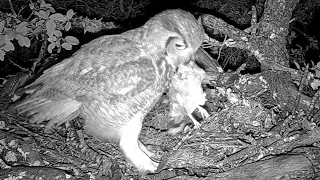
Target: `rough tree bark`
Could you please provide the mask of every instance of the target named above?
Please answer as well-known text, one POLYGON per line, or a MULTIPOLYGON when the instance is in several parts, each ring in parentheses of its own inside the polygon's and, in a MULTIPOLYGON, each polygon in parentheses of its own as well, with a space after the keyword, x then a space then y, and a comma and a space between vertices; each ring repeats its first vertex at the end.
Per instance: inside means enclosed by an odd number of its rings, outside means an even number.
MULTIPOLYGON (((203 51, 198 56, 198 61, 210 69, 205 83, 220 87, 233 87, 240 94, 249 101, 250 106, 255 106, 255 108, 248 108, 244 105, 237 104, 238 110, 231 108, 213 115, 202 124, 202 129, 183 139, 166 160, 163 169, 172 167, 185 168, 198 177, 183 175, 183 169, 175 174, 166 175, 162 174, 164 178, 181 179, 279 179, 320 179, 318 148, 317 143, 320 139, 320 130, 314 122, 301 113, 304 109, 307 114, 310 110, 310 103, 314 103, 313 99, 301 94, 297 88, 293 86, 293 82, 302 86, 306 77, 304 73, 289 68, 289 60, 286 48, 286 39, 293 9, 294 9, 299 0, 267 0, 265 5, 264 14, 258 22, 253 6, 251 27, 242 31, 211 15, 203 15, 203 23, 206 29, 227 35, 228 39, 223 43, 207 38, 208 44, 215 46, 221 46, 234 47, 251 52, 261 64, 263 72, 253 75, 240 75, 238 71, 231 73, 220 73, 217 67, 213 67, 209 59, 203 60, 203 51), (266 92, 269 92, 269 98, 282 110, 287 109, 292 115, 287 114, 278 118, 268 116, 268 112, 253 101, 259 98, 264 106, 271 101, 264 102, 260 99, 266 98, 266 92), (300 113, 295 113, 294 110, 300 110, 300 113)), ((319 104, 314 104, 319 110, 319 104)))

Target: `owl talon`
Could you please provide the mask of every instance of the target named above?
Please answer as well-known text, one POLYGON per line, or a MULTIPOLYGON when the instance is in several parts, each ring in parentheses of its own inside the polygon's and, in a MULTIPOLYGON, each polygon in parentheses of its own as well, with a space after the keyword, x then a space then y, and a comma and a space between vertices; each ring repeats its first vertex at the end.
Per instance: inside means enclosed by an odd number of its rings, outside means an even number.
POLYGON ((200 129, 201 125, 198 121, 195 121, 193 122, 196 129, 200 129))
POLYGON ((152 172, 156 171, 156 170, 158 166, 160 164, 150 159, 150 157, 148 157, 146 153, 144 153, 141 149, 137 147, 132 150, 132 152, 134 155, 134 157, 128 157, 130 161, 131 161, 133 165, 137 167, 139 171, 145 172, 148 171, 152 172))
POLYGON ((122 140, 121 144, 120 142, 120 147, 127 158, 127 160, 131 162, 140 172, 144 172, 148 171, 152 172, 156 171, 156 170, 158 166, 160 164, 150 159, 150 157, 146 154, 152 155, 141 142, 129 140, 131 141, 127 140, 122 140))
POLYGON ((138 139, 138 144, 141 150, 150 157, 155 157, 156 155, 152 152, 150 152, 144 144, 142 144, 138 139))
POLYGON ((205 119, 209 117, 210 116, 208 112, 203 108, 200 106, 196 107, 198 108, 198 110, 203 118, 205 119))
POLYGON ((196 129, 200 129, 201 125, 191 114, 188 114, 188 115, 192 121, 194 125, 195 130, 196 129))

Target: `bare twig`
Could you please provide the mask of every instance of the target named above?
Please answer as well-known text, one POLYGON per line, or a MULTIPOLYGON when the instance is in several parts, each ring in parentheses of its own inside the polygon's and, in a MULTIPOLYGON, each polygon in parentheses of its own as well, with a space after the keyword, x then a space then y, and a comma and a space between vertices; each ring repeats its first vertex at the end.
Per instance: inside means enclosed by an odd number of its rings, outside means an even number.
POLYGON ((320 94, 320 90, 318 88, 318 90, 314 95, 310 104, 309 111, 309 113, 308 120, 312 120, 312 121, 316 120, 315 116, 313 119, 313 115, 314 116, 317 114, 313 111, 315 111, 315 107, 318 100, 319 101, 320 94))
POLYGON ((31 69, 33 73, 36 68, 38 64, 45 56, 45 54, 47 50, 47 46, 48 42, 46 37, 44 37, 46 36, 42 34, 44 41, 42 43, 41 48, 39 54, 39 56, 38 56, 33 64, 32 68, 31 69))
POLYGON ((308 74, 309 70, 308 72, 309 64, 307 64, 307 68, 306 66, 303 76, 301 78, 300 85, 298 91, 298 95, 296 96, 294 108, 292 113, 295 114, 296 114, 297 109, 299 105, 300 100, 302 93, 301 94, 304 84, 306 81, 308 74))
POLYGON ((13 5, 11 1, 12 0, 8 0, 9 2, 10 7, 12 12, 15 17, 17 17, 17 15, 15 11, 14 10, 13 5))
POLYGON ((19 17, 21 13, 26 7, 27 6, 24 6, 19 10, 18 15, 19 17))
POLYGON ((30 19, 34 14, 35 10, 32 10, 32 11, 27 19, 28 22, 30 19))
POLYGON ((219 60, 221 53, 221 51, 226 41, 227 36, 225 34, 224 40, 222 45, 219 49, 219 51, 217 61, 219 60))
POLYGON ((26 68, 24 68, 17 64, 11 60, 10 59, 10 58, 7 59, 13 64, 19 68, 24 72, 27 72, 29 70, 26 68))

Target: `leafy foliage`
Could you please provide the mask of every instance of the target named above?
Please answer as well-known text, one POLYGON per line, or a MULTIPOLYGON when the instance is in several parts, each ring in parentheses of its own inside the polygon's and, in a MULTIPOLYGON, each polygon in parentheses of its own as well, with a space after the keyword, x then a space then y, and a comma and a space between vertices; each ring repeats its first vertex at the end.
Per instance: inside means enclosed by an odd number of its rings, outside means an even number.
POLYGON ((71 23, 70 21, 75 14, 72 9, 67 11, 66 16, 60 13, 56 13, 54 9, 51 4, 47 4, 44 0, 40 0, 36 3, 31 2, 29 5, 30 10, 33 12, 30 14, 28 19, 24 19, 18 15, 7 15, 12 16, 17 23, 12 25, 8 18, 0 22, 0 60, 4 61, 4 57, 7 52, 16 50, 12 42, 13 40, 17 40, 18 44, 22 47, 30 47, 31 42, 31 38, 35 37, 40 34, 44 32, 48 37, 47 39, 50 43, 47 48, 48 52, 52 53, 54 49, 57 49, 58 54, 61 50, 62 47, 67 50, 71 50, 73 45, 78 45, 79 41, 76 37, 70 36, 63 37, 61 30, 68 31, 71 29, 71 23))

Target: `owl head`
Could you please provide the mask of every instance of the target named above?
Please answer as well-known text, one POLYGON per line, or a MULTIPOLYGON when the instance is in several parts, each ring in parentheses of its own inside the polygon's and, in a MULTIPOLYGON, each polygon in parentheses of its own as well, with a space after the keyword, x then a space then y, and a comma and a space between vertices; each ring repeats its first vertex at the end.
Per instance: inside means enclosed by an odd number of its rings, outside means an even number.
POLYGON ((166 10, 150 19, 145 25, 146 30, 145 37, 144 37, 147 41, 149 46, 148 49, 154 51, 159 56, 163 55, 167 61, 173 68, 177 68, 183 64, 187 64, 193 59, 192 57, 196 52, 202 43, 204 38, 204 30, 200 19, 196 20, 194 16, 186 11, 180 10, 166 10))

